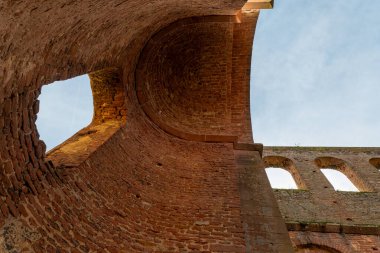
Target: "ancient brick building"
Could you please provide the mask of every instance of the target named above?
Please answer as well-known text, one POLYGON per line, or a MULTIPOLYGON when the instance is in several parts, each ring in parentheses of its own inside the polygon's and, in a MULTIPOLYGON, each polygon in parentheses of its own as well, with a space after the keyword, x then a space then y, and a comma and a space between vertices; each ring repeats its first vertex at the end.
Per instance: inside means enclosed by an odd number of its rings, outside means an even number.
POLYGON ((266 0, 107 0, 56 1, 26 0, 15 1, 1 0, 0 5, 0 219, 0 252, 376 252, 380 251, 379 232, 380 149, 314 148, 263 148, 252 140, 249 100, 250 61, 254 31, 260 8, 271 8, 271 2, 266 0), (94 118, 92 123, 47 154, 45 145, 39 138, 35 123, 39 107, 38 96, 43 85, 87 73, 90 77, 94 101, 94 118), (264 171, 265 166, 279 166, 291 171, 301 189, 296 191, 272 190, 264 171), (331 165, 347 174, 363 192, 357 193, 335 192, 318 169, 331 165))

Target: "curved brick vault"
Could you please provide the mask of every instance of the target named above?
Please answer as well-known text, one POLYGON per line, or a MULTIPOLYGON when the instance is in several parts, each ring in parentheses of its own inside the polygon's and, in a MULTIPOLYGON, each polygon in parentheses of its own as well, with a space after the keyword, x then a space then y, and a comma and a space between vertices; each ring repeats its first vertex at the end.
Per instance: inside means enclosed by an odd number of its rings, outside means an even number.
MULTIPOLYGON (((269 234, 279 226, 256 230, 257 224, 250 217, 261 216, 249 201, 252 183, 242 181, 241 176, 251 172, 246 167, 252 157, 259 157, 260 145, 253 144, 250 127, 249 104, 249 77, 251 48, 258 11, 254 9, 242 12, 243 1, 135 1, 55 1, 50 3, 39 1, 0 2, 1 61, 0 70, 0 147, 1 175, 0 194, 1 250, 12 252, 226 252, 247 252, 264 247, 275 250, 290 248, 290 242, 283 222, 279 233, 269 234), (38 97, 42 85, 85 73, 89 73, 94 99, 94 119, 90 125, 45 155, 45 145, 39 138, 35 123, 39 108, 38 97), (278 240, 282 241, 277 245, 262 243, 278 240)), ((274 203, 273 195, 261 199, 274 203)))
POLYGON ((261 159, 262 145, 253 143, 249 109, 249 78, 252 43, 259 7, 266 6, 268 1, 253 0, 246 4, 241 0, 165 0, 149 1, 123 0, 100 1, 92 0, 76 1, 58 0, 49 2, 36 0, 32 1, 4 1, 0 2, 0 206, 0 252, 293 252, 294 247, 313 250, 318 246, 316 240, 301 241, 301 232, 288 232, 264 171, 265 165, 261 159), (47 154, 45 144, 39 138, 35 123, 39 107, 38 97, 42 85, 80 75, 89 73, 94 99, 94 117, 92 123, 47 154))

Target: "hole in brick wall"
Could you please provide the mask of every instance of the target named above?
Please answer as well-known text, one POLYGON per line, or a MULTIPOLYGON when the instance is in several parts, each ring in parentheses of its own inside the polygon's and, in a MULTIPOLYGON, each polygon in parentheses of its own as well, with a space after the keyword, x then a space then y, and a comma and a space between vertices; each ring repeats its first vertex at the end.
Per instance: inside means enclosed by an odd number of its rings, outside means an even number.
POLYGON ((380 170, 380 158, 371 158, 369 161, 370 164, 379 170, 380 170))
POLYGON ((297 185, 294 179, 291 174, 291 173, 284 169, 276 167, 269 167, 265 169, 265 170, 269 180, 272 188, 277 189, 298 189, 297 185))
POLYGON ((340 182, 341 186, 339 190, 343 190, 347 188, 350 192, 352 188, 352 184, 360 191, 366 192, 370 192, 374 191, 373 187, 365 180, 364 180, 353 170, 349 164, 343 160, 335 157, 323 156, 325 157, 317 157, 315 160, 315 165, 321 169, 328 169, 341 172, 340 173, 335 173, 328 179, 332 182, 340 182), (348 178, 348 180, 341 179, 340 174, 341 173, 344 175, 344 178, 348 178), (336 175, 340 177, 337 178, 333 177, 336 175))
POLYGON ((341 172, 337 170, 328 168, 323 168, 325 169, 321 169, 322 172, 328 180, 332 185, 336 191, 348 191, 359 192, 358 188, 354 185, 346 175, 341 172))
POLYGON ((271 168, 269 167, 277 168, 281 168, 289 172, 296 184, 298 189, 302 189, 306 190, 308 188, 307 187, 301 176, 294 163, 291 159, 281 156, 265 156, 263 159, 266 168, 271 168))
POLYGON ((93 115, 93 98, 89 79, 88 75, 82 75, 74 78, 62 81, 57 81, 42 87, 41 94, 39 97, 40 103, 40 109, 36 123, 40 137, 45 143, 48 150, 52 149, 73 135, 81 129, 85 127, 91 122, 93 115))

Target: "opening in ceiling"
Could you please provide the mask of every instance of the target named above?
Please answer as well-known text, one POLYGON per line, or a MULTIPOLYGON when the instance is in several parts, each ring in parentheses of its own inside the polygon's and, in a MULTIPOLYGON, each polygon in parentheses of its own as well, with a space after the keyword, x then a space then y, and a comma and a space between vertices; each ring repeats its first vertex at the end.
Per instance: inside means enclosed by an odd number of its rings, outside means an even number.
POLYGON ((89 79, 88 75, 83 75, 63 81, 57 81, 48 85, 43 86, 39 97, 40 103, 40 111, 39 111, 36 123, 40 137, 45 143, 47 147, 47 151, 58 145, 73 135, 81 129, 87 126, 91 122, 93 115, 93 98, 89 79))

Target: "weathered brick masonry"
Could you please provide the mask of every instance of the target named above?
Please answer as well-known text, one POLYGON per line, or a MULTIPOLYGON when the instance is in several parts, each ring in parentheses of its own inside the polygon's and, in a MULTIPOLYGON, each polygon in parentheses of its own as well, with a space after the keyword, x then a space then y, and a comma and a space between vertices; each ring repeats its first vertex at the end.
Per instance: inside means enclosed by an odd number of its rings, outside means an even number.
MULTIPOLYGON (((372 252, 378 243, 377 181, 374 169, 372 182, 359 181, 372 192, 337 199, 339 207, 323 213, 318 221, 330 219, 333 225, 330 230, 323 230, 321 224, 304 226, 301 220, 311 223, 318 214, 292 210, 292 196, 272 191, 264 172, 265 164, 261 158, 262 146, 253 142, 250 119, 249 100, 250 61, 258 8, 271 6, 268 1, 216 0, 98 1, 94 0, 74 1, 61 0, 49 1, 0 1, 0 211, 0 252, 293 252, 297 248, 302 252, 372 252), (42 85, 87 73, 90 77, 94 100, 94 117, 92 123, 47 154, 45 144, 39 138, 35 123, 39 107, 38 97, 42 85), (350 203, 359 203, 367 207, 365 217, 358 208, 351 207, 350 203)), ((318 204, 328 205, 321 200, 309 205, 319 209, 318 204)), ((303 194, 315 194, 305 191, 297 198, 303 201, 303 194)), ((331 193, 325 200, 339 196, 331 193)))
POLYGON ((327 148, 321 147, 317 148, 299 147, 265 147, 264 152, 264 160, 267 166, 281 167, 289 171, 293 176, 300 189, 296 190, 275 190, 274 192, 294 245, 304 249, 299 252, 309 252, 306 248, 314 248, 314 252, 319 252, 323 249, 328 252, 380 252, 380 200, 379 187, 380 177, 378 159, 380 155, 380 148, 327 148), (320 170, 322 168, 332 168, 342 172, 353 182, 360 192, 352 192, 336 191, 320 170))

